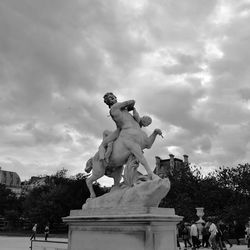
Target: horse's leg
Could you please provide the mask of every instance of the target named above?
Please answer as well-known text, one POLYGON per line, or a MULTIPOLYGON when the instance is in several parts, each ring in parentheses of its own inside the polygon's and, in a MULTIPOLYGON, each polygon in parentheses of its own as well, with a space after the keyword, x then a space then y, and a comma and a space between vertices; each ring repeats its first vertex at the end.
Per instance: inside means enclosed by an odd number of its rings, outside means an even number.
POLYGON ((146 142, 145 144, 145 148, 150 149, 152 146, 155 140, 157 135, 162 135, 162 133, 160 129, 155 129, 153 133, 148 137, 147 137, 145 142, 146 142))
POLYGON ((154 175, 147 161, 142 152, 140 145, 132 141, 126 140, 124 140, 124 144, 127 148, 137 159, 144 167, 147 172, 148 175, 150 179, 154 179, 152 178, 156 175, 154 175))
POLYGON ((112 176, 114 180, 114 186, 119 186, 122 176, 123 166, 119 166, 121 167, 117 167, 116 171, 112 173, 112 176))
POLYGON ((96 195, 93 188, 93 182, 97 180, 103 176, 104 176, 105 170, 105 169, 101 161, 100 161, 94 160, 96 161, 93 161, 92 175, 86 179, 86 183, 88 188, 90 192, 90 198, 95 198, 96 196, 96 195))
POLYGON ((108 176, 114 179, 114 184, 111 189, 110 192, 115 191, 113 190, 117 190, 118 187, 119 189, 119 185, 122 177, 123 167, 124 166, 118 166, 120 167, 116 167, 116 169, 108 176))

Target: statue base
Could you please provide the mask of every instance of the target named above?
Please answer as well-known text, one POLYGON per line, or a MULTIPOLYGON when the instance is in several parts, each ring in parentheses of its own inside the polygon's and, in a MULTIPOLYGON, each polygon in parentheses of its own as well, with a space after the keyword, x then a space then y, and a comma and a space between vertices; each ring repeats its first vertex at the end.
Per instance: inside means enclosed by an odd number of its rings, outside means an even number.
POLYGON ((174 209, 168 208, 147 207, 135 208, 128 207, 130 208, 98 208, 78 210, 72 210, 69 216, 62 219, 69 225, 69 241, 68 250, 135 250, 177 250, 176 227, 177 223, 182 220, 182 217, 175 215, 174 209))

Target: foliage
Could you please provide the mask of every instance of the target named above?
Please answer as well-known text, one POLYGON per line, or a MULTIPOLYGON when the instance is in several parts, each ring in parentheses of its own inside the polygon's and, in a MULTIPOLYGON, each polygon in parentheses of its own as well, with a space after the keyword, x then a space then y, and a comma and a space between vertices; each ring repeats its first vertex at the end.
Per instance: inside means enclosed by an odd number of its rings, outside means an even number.
POLYGON ((4 216, 5 215, 5 211, 15 209, 17 201, 16 195, 9 189, 4 186, 6 185, 0 184, 0 216, 4 216))
MULTIPOLYGON (((67 178, 66 173, 67 171, 63 169, 62 171, 58 172, 54 175, 47 178, 45 184, 37 187, 30 191, 25 198, 23 205, 23 216, 30 219, 32 223, 38 223, 40 226, 49 223, 53 229, 53 225, 57 224, 62 222, 62 217, 68 216, 71 209, 80 209, 83 204, 89 196, 89 192, 86 185, 86 176, 82 175, 78 175, 75 177, 67 178)), ((94 187, 97 194, 102 195, 104 192, 100 187, 97 183, 94 187)))
MULTIPOLYGON (((233 220, 237 220, 242 224, 246 222, 250 216, 250 171, 249 164, 239 165, 235 167, 231 168, 222 167, 207 176, 203 176, 198 168, 192 168, 188 165, 183 164, 178 167, 174 168, 171 177, 170 175, 171 188, 168 194, 162 201, 160 207, 171 207, 175 208, 177 214, 183 216, 186 221, 197 220, 195 207, 205 207, 205 216, 212 216, 223 220, 228 223, 232 223, 233 220)), ((22 196, 18 198, 8 189, 4 185, 0 185, 0 216, 4 216, 14 228, 21 217, 33 223, 38 223, 41 229, 48 221, 52 230, 54 225, 62 222, 62 217, 68 216, 71 209, 80 209, 90 195, 86 183, 86 175, 81 174, 68 178, 66 175, 68 170, 62 169, 55 174, 50 176, 43 177, 44 181, 22 196)), ((94 188, 97 195, 102 195, 108 190, 95 183, 94 188)), ((30 185, 32 180, 27 181, 30 185)), ((33 178, 34 181, 40 178, 33 178)))
POLYGON ((205 207, 205 216, 212 216, 230 223, 234 220, 238 221, 242 224, 246 222, 250 216, 250 171, 249 164, 242 165, 232 168, 220 168, 213 173, 207 176, 202 176, 198 168, 191 169, 190 167, 183 164, 181 168, 174 169, 173 175, 170 176, 171 184, 171 189, 167 196, 162 201, 161 206, 166 207, 174 207, 177 214, 184 216, 184 219, 189 221, 197 218, 195 207, 205 207))
POLYGON ((220 186, 229 188, 230 189, 239 193, 246 195, 250 195, 250 165, 248 164, 239 164, 238 166, 233 168, 225 167, 221 168, 221 166, 216 172, 216 179, 220 184, 220 186))

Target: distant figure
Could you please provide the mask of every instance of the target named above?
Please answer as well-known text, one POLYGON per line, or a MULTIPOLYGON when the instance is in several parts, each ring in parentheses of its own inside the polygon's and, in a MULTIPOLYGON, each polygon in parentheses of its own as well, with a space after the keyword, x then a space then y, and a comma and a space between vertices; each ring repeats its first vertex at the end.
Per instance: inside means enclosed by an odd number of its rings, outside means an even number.
POLYGON ((198 230, 197 226, 193 220, 191 224, 190 234, 192 239, 193 249, 199 248, 200 244, 198 230))
POLYGON ((217 231, 218 231, 216 235, 216 239, 217 245, 218 246, 220 250, 223 250, 224 248, 223 244, 224 245, 225 245, 223 241, 223 234, 221 228, 221 224, 218 222, 216 226, 217 227, 217 231))
POLYGON ((250 221, 246 224, 245 233, 246 240, 248 247, 249 250, 250 248, 250 221))
POLYGON ((187 249, 187 247, 191 247, 192 247, 192 243, 191 245, 189 238, 190 240, 190 230, 189 225, 186 221, 184 224, 183 232, 182 230, 182 235, 184 243, 185 249, 187 249), (188 246, 187 245, 188 243, 188 246))
POLYGON ((209 229, 210 235, 209 240, 212 250, 216 250, 218 249, 216 240, 216 236, 218 232, 216 225, 211 221, 209 221, 210 224, 209 229))
POLYGON ((236 239, 237 245, 240 245, 240 241, 239 238, 240 240, 241 227, 239 223, 235 220, 233 222, 233 226, 234 238, 236 239))
POLYGON ((210 246, 209 242, 209 238, 210 234, 209 231, 209 227, 208 223, 204 224, 206 223, 202 223, 202 233, 201 231, 202 235, 202 247, 208 248, 210 246))
POLYGON ((32 235, 30 239, 30 240, 34 239, 35 240, 36 239, 37 225, 38 224, 35 224, 32 229, 32 235))
POLYGON ((49 234, 49 227, 48 223, 45 227, 44 233, 45 235, 45 241, 47 241, 49 234))
POLYGON ((222 234, 222 242, 223 248, 226 248, 226 243, 230 245, 230 248, 234 245, 230 242, 229 237, 229 231, 228 224, 227 226, 224 222, 223 224, 223 221, 220 221, 219 226, 219 228, 222 234))
POLYGON ((179 250, 181 249, 179 239, 179 226, 181 225, 177 225, 176 228, 176 234, 177 246, 179 250))

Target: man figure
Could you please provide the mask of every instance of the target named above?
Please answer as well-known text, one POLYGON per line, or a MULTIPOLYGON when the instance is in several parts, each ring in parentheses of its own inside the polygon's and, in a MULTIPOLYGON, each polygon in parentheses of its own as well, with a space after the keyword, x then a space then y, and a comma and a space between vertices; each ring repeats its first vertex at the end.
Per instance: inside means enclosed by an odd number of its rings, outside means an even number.
POLYGON ((45 235, 45 240, 46 242, 49 235, 49 226, 48 223, 45 227, 44 233, 45 235))
POLYGON ((208 248, 210 246, 209 241, 209 235, 210 237, 209 228, 208 222, 206 225, 203 221, 202 226, 202 232, 201 230, 202 238, 202 247, 208 248))
POLYGON ((199 238, 198 229, 194 221, 190 222, 192 223, 190 231, 190 235, 192 239, 193 247, 193 249, 199 248, 199 238))
POLYGON ((245 235, 248 247, 248 250, 250 250, 250 221, 246 224, 245 229, 245 235))
POLYGON ((143 165, 150 180, 160 178, 153 173, 144 156, 142 150, 146 148, 149 149, 153 144, 157 135, 161 135, 162 133, 160 129, 155 129, 153 133, 149 136, 141 129, 139 124, 129 112, 133 110, 134 108, 135 101, 133 100, 118 103, 113 93, 108 93, 104 95, 104 102, 110 107, 110 114, 115 123, 116 123, 117 129, 106 137, 101 144, 98 152, 93 158, 88 160, 87 164, 87 170, 92 166, 92 172, 91 176, 87 178, 86 183, 90 192, 90 198, 95 198, 96 196, 93 187, 93 182, 102 177, 105 173, 107 165, 115 170, 109 174, 114 180, 114 186, 118 186, 121 179, 123 165, 127 162, 130 156, 134 156, 137 161, 143 165), (105 160, 105 153, 109 143, 113 143, 115 139, 114 147, 110 155, 108 163, 105 160))
POLYGON ((118 103, 116 97, 113 93, 109 92, 104 95, 104 102, 109 106, 110 110, 110 114, 115 123, 116 123, 117 129, 104 139, 102 143, 99 148, 99 159, 104 161, 105 157, 105 148, 107 148, 108 144, 108 143, 112 142, 118 138, 120 131, 122 127, 123 123, 121 120, 121 112, 126 112, 133 110, 135 102, 134 100, 126 101, 128 102, 118 103))
MULTIPOLYGON (((94 157, 98 157, 96 156, 100 155, 100 150, 102 154, 104 150, 104 157, 105 161, 103 161, 103 162, 105 166, 108 165, 110 155, 111 155, 113 147, 113 143, 116 138, 117 140, 117 138, 119 134, 115 131, 115 134, 112 136, 116 137, 114 140, 108 143, 103 146, 103 142, 102 143, 99 148, 99 150, 98 155, 94 156, 94 157)), ((134 107, 133 112, 133 116, 136 121, 140 126, 141 127, 145 127, 149 126, 152 122, 152 119, 148 116, 146 116, 140 117, 138 113, 134 107)), ((87 162, 85 170, 88 174, 92 169, 92 161, 93 157, 92 156, 87 162)), ((112 134, 112 132, 108 130, 104 130, 103 135, 103 141, 110 135, 112 134)))
MULTIPOLYGON (((105 161, 105 148, 107 148, 108 144, 118 138, 122 130, 130 129, 138 126, 138 130, 140 127, 138 123, 129 112, 134 109, 135 101, 131 100, 119 103, 116 97, 113 93, 109 92, 104 95, 104 102, 109 106, 110 110, 110 114, 115 123, 116 123, 117 129, 104 139, 99 149, 99 159, 105 161)), ((147 172, 149 177, 153 178, 154 175, 142 153, 142 151, 138 144, 133 143, 134 136, 133 132, 136 133, 136 131, 129 131, 126 133, 124 133, 123 138, 125 142, 126 147, 130 150, 144 167, 147 172)))
POLYGON ((185 248, 183 249, 187 249, 187 245, 188 243, 189 247, 192 247, 192 245, 189 240, 190 236, 190 230, 188 226, 190 225, 186 222, 184 224, 184 228, 182 232, 182 235, 184 243, 185 248))
POLYGON ((36 239, 37 225, 38 224, 35 224, 32 229, 32 235, 30 239, 30 240, 34 239, 35 240, 36 239))
POLYGON ((241 234, 241 229, 242 229, 240 224, 235 220, 233 222, 234 236, 235 240, 236 238, 237 245, 240 245, 240 239, 239 241, 241 234))

